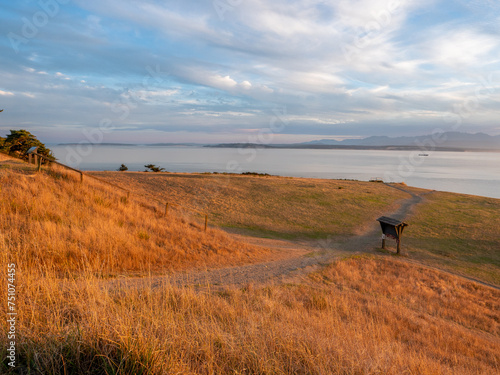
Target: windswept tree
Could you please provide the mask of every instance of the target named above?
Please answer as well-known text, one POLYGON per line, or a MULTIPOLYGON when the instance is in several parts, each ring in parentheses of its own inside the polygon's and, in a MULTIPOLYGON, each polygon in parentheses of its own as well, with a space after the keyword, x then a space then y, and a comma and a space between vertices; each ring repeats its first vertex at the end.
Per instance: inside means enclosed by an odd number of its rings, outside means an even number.
POLYGON ((148 168, 144 171, 147 172, 151 171, 154 172, 161 172, 165 170, 165 169, 160 167, 153 164, 149 164, 144 166, 146 167, 144 168, 148 168))
POLYGON ((45 156, 50 159, 55 160, 55 158, 50 149, 49 149, 32 134, 26 130, 10 130, 11 133, 3 140, 2 148, 4 152, 21 157, 32 147, 38 147, 37 153, 41 155, 45 156))

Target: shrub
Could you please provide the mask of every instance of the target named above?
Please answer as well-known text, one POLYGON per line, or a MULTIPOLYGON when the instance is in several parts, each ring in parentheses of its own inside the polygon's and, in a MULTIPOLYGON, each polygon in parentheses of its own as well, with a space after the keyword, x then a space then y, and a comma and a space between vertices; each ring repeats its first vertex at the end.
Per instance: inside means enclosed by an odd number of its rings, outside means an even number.
POLYGON ((161 172, 165 170, 165 169, 160 167, 153 164, 144 165, 146 166, 144 167, 148 169, 145 170, 145 172, 150 172, 148 171, 155 172, 161 172))

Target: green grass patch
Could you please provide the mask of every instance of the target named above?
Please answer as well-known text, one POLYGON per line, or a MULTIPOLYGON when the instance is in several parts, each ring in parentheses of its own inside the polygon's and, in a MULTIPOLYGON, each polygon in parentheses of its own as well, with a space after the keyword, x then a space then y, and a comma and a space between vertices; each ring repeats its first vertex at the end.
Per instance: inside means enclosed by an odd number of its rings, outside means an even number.
POLYGON ((491 198, 464 195, 440 192, 436 192, 426 197, 426 201, 417 207, 416 211, 409 221, 410 226, 405 233, 404 243, 408 246, 410 255, 434 265, 444 267, 474 277, 480 278, 488 282, 500 285, 500 200, 491 198))
POLYGON ((363 227, 371 223, 380 215, 396 207, 395 202, 399 200, 409 198, 408 194, 392 188, 384 184, 356 181, 296 178, 286 178, 274 176, 234 175, 178 174, 157 174, 106 172, 93 172, 98 176, 128 188, 137 193, 143 192, 158 199, 196 208, 208 213, 210 223, 227 228, 236 228, 249 235, 286 239, 315 239, 330 236, 349 236, 361 232, 363 227))

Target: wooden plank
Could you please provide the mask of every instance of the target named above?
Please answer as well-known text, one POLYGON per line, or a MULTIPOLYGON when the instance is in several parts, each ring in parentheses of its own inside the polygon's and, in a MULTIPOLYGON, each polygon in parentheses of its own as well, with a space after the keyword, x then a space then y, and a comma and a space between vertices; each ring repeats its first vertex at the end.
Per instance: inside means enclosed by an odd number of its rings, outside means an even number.
POLYGON ((383 216, 376 219, 377 221, 389 224, 395 226, 403 224, 407 224, 405 223, 400 221, 389 217, 383 216))

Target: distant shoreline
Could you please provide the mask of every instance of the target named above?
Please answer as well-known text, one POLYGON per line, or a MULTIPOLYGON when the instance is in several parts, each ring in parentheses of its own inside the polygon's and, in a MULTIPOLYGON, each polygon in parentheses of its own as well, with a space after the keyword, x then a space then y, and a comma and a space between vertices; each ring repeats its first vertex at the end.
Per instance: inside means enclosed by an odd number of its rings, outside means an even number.
POLYGON ((258 148, 281 149, 322 149, 327 150, 331 149, 352 150, 377 150, 400 151, 415 151, 426 152, 437 151, 460 152, 500 152, 500 149, 469 148, 453 147, 439 147, 427 148, 416 146, 390 145, 384 146, 351 145, 304 145, 300 144, 282 145, 284 144, 276 145, 266 145, 242 143, 237 143, 234 144, 205 145, 204 147, 219 148, 258 148))
POLYGON ((95 146, 126 147, 192 147, 215 148, 239 148, 270 149, 306 149, 333 150, 337 149, 342 150, 375 150, 398 151, 413 151, 430 152, 434 151, 447 152, 491 152, 500 153, 500 149, 476 148, 448 147, 440 147, 426 148, 417 146, 393 145, 379 146, 357 145, 318 145, 296 144, 280 144, 270 145, 251 143, 233 143, 211 144, 175 143, 138 144, 110 143, 95 143, 85 142, 83 143, 61 143, 48 146, 78 146, 91 144, 95 146))
MULTIPOLYGON (((163 142, 144 144, 111 143, 100 143, 100 145, 107 146, 138 147, 195 147, 218 148, 236 148, 243 149, 247 148, 260 149, 287 149, 362 150, 380 150, 413 151, 427 152, 432 151, 465 152, 500 152, 500 135, 494 136, 483 133, 445 132, 418 136, 403 136, 399 137, 375 136, 359 139, 346 139, 339 141, 332 139, 321 139, 308 142, 292 143, 283 143, 249 142, 207 143, 185 142, 163 142)), ((56 146, 78 145, 87 144, 98 145, 84 141, 79 143, 61 143, 56 146)))

